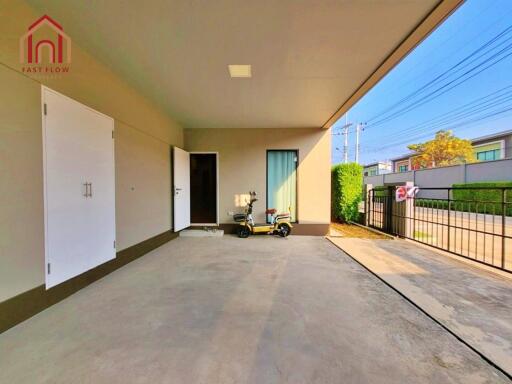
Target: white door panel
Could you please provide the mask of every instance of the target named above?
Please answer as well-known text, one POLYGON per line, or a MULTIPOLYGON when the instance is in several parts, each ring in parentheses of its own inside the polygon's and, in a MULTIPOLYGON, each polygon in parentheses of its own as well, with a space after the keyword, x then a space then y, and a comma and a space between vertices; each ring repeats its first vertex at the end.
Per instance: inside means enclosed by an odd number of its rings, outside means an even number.
POLYGON ((43 117, 43 130, 45 165, 45 212, 46 286, 49 288, 84 272, 115 257, 115 186, 113 140, 112 136, 113 120, 73 100, 43 87, 43 102, 46 106, 47 113, 43 117), (88 191, 92 196, 84 196, 88 191), (91 183, 86 189, 85 183, 91 183))
POLYGON ((174 217, 174 231, 176 232, 181 230, 190 226, 190 157, 189 153, 179 148, 174 147, 173 177, 174 191, 174 203, 173 207, 174 217))

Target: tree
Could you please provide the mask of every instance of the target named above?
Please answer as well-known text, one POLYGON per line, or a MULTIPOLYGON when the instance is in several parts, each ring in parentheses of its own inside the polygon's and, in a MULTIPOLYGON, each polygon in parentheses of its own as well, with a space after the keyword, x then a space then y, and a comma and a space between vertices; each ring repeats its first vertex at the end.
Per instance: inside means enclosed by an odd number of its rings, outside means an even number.
POLYGON ((460 164, 466 162, 475 162, 476 160, 470 140, 458 138, 453 135, 452 131, 446 131, 442 130, 437 132, 434 139, 418 144, 412 144, 407 147, 415 153, 411 159, 413 168, 430 168, 442 166, 446 166, 460 164))

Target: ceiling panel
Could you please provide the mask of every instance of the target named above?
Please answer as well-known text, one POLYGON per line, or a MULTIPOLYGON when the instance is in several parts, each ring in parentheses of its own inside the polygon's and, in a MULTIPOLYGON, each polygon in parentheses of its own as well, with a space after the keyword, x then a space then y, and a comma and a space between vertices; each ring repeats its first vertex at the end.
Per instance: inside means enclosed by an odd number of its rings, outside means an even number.
POLYGON ((167 111, 186 128, 246 127, 321 127, 399 44, 436 7, 437 0, 324 1, 304 0, 255 1, 227 0, 205 1, 181 0, 123 1, 87 1, 29 0, 35 8, 59 20, 73 40, 123 77, 134 87, 167 111), (231 79, 228 64, 252 64, 252 77, 231 79))

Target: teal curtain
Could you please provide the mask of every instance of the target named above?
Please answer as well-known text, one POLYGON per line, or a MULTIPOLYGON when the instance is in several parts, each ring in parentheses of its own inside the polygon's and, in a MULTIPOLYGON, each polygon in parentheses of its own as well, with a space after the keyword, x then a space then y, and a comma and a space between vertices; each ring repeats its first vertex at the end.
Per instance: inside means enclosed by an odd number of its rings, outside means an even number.
POLYGON ((292 221, 296 221, 296 182, 297 178, 296 173, 297 164, 298 160, 296 151, 268 151, 267 154, 267 207, 277 209, 278 213, 290 211, 292 221))

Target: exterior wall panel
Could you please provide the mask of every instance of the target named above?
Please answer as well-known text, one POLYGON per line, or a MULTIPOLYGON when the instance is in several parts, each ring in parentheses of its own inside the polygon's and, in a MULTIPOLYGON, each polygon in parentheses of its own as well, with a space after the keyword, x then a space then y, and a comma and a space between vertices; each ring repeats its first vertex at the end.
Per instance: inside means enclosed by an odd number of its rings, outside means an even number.
POLYGON ((185 129, 185 143, 187 151, 212 151, 219 152, 219 173, 220 205, 219 213, 220 223, 233 223, 229 212, 241 212, 245 206, 248 191, 257 190, 259 201, 254 204, 254 216, 256 221, 265 223, 266 193, 266 158, 268 149, 283 149, 298 150, 298 162, 297 174, 298 182, 297 195, 298 202, 297 206, 298 222, 302 224, 328 224, 330 220, 330 130, 316 128, 308 129, 185 129))
POLYGON ((0 122, 0 218, 0 302, 44 284, 44 235, 41 97, 41 83, 115 119, 116 140, 115 144, 116 168, 116 182, 117 250, 119 251, 170 229, 171 206, 170 199, 170 145, 183 146, 183 129, 164 112, 157 108, 106 67, 82 50, 77 43, 73 41, 71 72, 58 76, 38 76, 21 73, 21 65, 19 61, 19 37, 26 32, 26 28, 40 16, 23 2, 11 2, 2 11, 6 22, 0 24, 2 47, 0 54, 0 122))
POLYGON ((396 173, 364 178, 364 184, 371 184, 374 186, 410 181, 415 181, 415 184, 420 187, 438 187, 442 188, 451 187, 454 183, 459 183, 503 181, 512 181, 512 159, 502 159, 504 160, 491 161, 454 166, 420 170, 404 173, 396 173))

